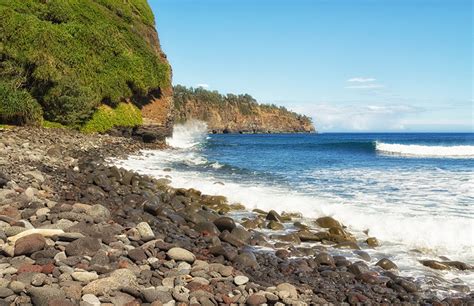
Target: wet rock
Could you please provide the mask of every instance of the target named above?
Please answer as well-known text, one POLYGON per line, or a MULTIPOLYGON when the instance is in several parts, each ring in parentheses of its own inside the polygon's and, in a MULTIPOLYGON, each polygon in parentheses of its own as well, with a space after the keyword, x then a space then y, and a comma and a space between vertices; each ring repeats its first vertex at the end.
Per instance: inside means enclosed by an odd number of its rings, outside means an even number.
POLYGON ((356 250, 352 252, 362 259, 368 262, 370 262, 371 258, 371 257, 367 252, 359 250, 356 250))
POLYGON ((338 221, 331 217, 327 216, 325 217, 323 217, 316 219, 316 224, 324 228, 342 228, 342 226, 338 221))
POLYGON ((316 262, 321 265, 325 265, 334 266, 335 264, 334 258, 330 255, 327 253, 319 253, 321 254, 317 254, 315 257, 316 262))
POLYGON ((266 220, 280 222, 278 223, 282 223, 282 217, 275 211, 274 210, 270 210, 267 215, 266 218, 266 220))
POLYGON ((219 229, 216 227, 214 223, 206 221, 207 222, 201 222, 197 224, 196 225, 194 229, 200 233, 204 235, 209 235, 218 236, 220 233, 219 229))
POLYGON ((457 261, 444 261, 442 263, 450 267, 453 267, 459 270, 465 271, 466 270, 472 270, 473 268, 472 266, 467 264, 463 262, 457 261))
POLYGON ((32 234, 18 239, 15 244, 15 256, 31 254, 38 251, 42 250, 45 246, 46 245, 46 241, 44 237, 40 234, 32 234))
POLYGON ((276 221, 271 220, 271 222, 270 220, 267 226, 268 229, 275 230, 283 230, 284 228, 283 224, 280 223, 276 221))
POLYGON ((65 251, 68 256, 81 256, 79 255, 93 256, 100 250, 101 246, 101 244, 99 240, 95 238, 88 237, 84 237, 76 240, 70 243, 66 246, 65 251))
POLYGON ((360 250, 360 248, 357 244, 357 243, 350 241, 346 241, 348 242, 342 242, 335 245, 334 246, 335 248, 346 249, 353 249, 360 250))
POLYGON ((375 247, 379 246, 379 244, 378 240, 374 237, 369 237, 368 239, 367 237, 366 243, 371 247, 375 247))
POLYGON ((366 273, 370 271, 369 267, 364 262, 360 261, 358 261, 348 266, 348 271, 354 274, 354 275, 359 276, 364 273, 366 273))
POLYGON ((451 268, 447 265, 438 261, 432 260, 421 260, 420 262, 425 266, 429 267, 433 269, 440 270, 447 270, 451 268))
POLYGON ((228 230, 227 231, 231 232, 236 226, 235 222, 232 218, 228 217, 221 217, 213 221, 215 225, 220 231, 228 230))
POLYGON ((193 263, 195 260, 195 255, 189 251, 185 249, 177 247, 173 248, 171 248, 167 253, 168 257, 177 261, 185 261, 191 263, 193 263))
POLYGON ((375 264, 378 266, 379 266, 385 270, 394 270, 398 269, 397 265, 390 260, 386 258, 384 258, 380 260, 375 264))

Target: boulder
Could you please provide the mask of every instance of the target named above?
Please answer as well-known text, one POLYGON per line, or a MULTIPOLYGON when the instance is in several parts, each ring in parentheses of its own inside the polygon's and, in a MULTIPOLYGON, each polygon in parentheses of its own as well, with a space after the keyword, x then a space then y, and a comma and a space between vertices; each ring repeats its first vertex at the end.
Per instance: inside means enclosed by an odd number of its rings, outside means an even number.
POLYGON ((273 221, 271 220, 276 221, 280 223, 283 222, 282 219, 282 218, 276 211, 272 210, 270 210, 267 215, 266 218, 266 220, 273 221))
POLYGON ((104 295, 112 291, 125 287, 130 287, 137 286, 136 278, 135 274, 131 271, 127 269, 119 269, 112 272, 109 277, 107 277, 95 280, 86 285, 82 290, 83 294, 104 295))
POLYGON ((398 269, 397 265, 390 260, 386 258, 383 258, 377 262, 376 265, 384 269, 385 270, 394 270, 398 269))
POLYGON ((46 241, 44 237, 40 234, 32 234, 21 238, 16 241, 14 250, 15 256, 26 255, 28 255, 41 250, 45 247, 46 243, 46 241))
POLYGON ((44 286, 46 287, 29 287, 29 289, 27 289, 27 292, 30 296, 33 304, 35 305, 44 306, 48 306, 50 301, 55 300, 62 300, 66 299, 65 294, 62 290, 58 288, 50 287, 44 286))
POLYGON ((68 256, 93 256, 101 249, 101 244, 99 240, 95 238, 87 237, 83 237, 85 238, 80 238, 70 243, 66 246, 65 251, 68 256))
POLYGON ((142 241, 146 242, 154 239, 155 237, 155 235, 149 224, 146 222, 140 222, 136 227, 140 235, 142 241))
POLYGON ((342 228, 342 226, 340 222, 331 217, 327 216, 325 217, 323 217, 316 219, 316 224, 324 228, 342 228))
POLYGON ((236 227, 236 223, 235 222, 232 218, 228 217, 221 217, 215 220, 214 219, 214 223, 219 230, 222 231, 227 230, 230 232, 236 227))
POLYGON ((196 259, 194 254, 187 250, 182 248, 176 247, 170 249, 167 253, 168 257, 177 261, 187 261, 185 262, 193 263, 196 259))

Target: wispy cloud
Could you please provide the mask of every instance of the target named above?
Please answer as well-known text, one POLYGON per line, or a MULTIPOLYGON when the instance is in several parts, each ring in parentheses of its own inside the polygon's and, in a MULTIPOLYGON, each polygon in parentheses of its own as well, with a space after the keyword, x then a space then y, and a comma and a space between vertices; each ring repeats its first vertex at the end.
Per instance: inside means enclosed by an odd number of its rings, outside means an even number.
POLYGON ((355 77, 348 79, 347 82, 355 82, 360 83, 373 82, 377 80, 375 78, 367 77, 355 77))
POLYGON ((203 83, 199 83, 201 84, 196 84, 196 87, 201 88, 202 88, 206 89, 210 87, 209 84, 203 83))
POLYGON ((345 81, 349 84, 344 88, 349 89, 378 89, 383 88, 386 86, 379 84, 375 83, 377 79, 372 77, 352 77, 345 81))
POLYGON ((295 107, 295 110, 309 115, 313 118, 317 129, 321 131, 356 131, 360 132, 369 131, 404 131, 407 127, 405 123, 407 118, 414 114, 424 113, 425 109, 407 105, 387 105, 379 104, 357 105, 341 105, 337 106, 323 103, 307 107, 295 107))
POLYGON ((372 84, 354 85, 350 85, 345 87, 345 88, 350 89, 375 89, 384 88, 385 86, 380 84, 376 84, 372 83, 372 84))

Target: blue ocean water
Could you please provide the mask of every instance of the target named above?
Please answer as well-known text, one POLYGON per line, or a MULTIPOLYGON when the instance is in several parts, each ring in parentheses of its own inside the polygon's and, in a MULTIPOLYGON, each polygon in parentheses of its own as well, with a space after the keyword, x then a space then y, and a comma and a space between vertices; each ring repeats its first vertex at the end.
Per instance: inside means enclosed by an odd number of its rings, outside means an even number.
POLYGON ((376 250, 367 249, 375 261, 385 255, 398 263, 402 274, 425 279, 427 274, 433 273, 447 280, 464 282, 474 289, 474 274, 460 271, 429 271, 419 263, 419 259, 438 259, 442 256, 474 264, 474 134, 413 134, 285 134, 243 135, 239 134, 207 135, 205 125, 195 123, 175 127, 173 137, 167 140, 172 149, 161 151, 146 151, 141 155, 122 161, 120 165, 145 173, 170 179, 173 186, 198 189, 209 194, 226 195, 231 202, 241 203, 249 208, 274 209, 278 211, 298 211, 309 219, 329 214, 340 220, 363 240, 367 231, 381 241, 382 246, 376 250))

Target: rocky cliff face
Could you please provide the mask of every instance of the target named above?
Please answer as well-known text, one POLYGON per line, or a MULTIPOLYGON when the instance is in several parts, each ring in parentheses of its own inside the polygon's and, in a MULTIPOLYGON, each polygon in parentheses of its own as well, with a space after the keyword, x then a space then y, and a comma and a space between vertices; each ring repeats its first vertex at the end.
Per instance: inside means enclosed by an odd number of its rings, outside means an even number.
POLYGON ((180 122, 184 122, 191 119, 196 119, 204 121, 208 124, 209 131, 215 133, 306 133, 315 132, 315 129, 309 117, 292 112, 282 107, 278 107, 274 105, 265 105, 259 104, 249 95, 224 95, 202 89, 189 89, 182 86, 176 86, 174 98, 176 121, 180 122))

